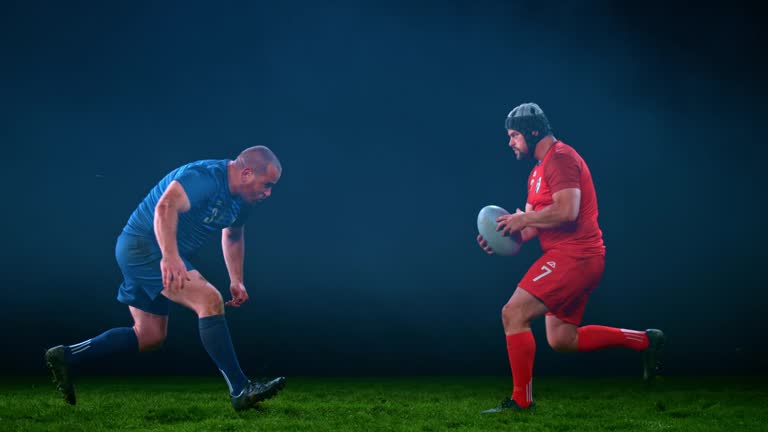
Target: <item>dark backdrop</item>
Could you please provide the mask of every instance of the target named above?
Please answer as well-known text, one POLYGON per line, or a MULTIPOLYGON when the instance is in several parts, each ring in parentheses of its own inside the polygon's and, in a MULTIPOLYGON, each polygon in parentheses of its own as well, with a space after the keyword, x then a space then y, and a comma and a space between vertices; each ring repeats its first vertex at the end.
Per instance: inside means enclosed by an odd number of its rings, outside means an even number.
MULTIPOLYGON (((0 14, 0 140, 3 144, 2 283, 3 372, 43 373, 41 354, 48 345, 79 342, 112 327, 131 324, 127 308, 114 299, 121 277, 114 259, 114 242, 131 212, 156 181, 177 165, 202 158, 233 158, 245 147, 260 144, 271 147, 284 164, 283 178, 247 225, 246 282, 252 300, 244 307, 227 313, 242 365, 249 374, 508 374, 500 309, 540 250, 534 243, 514 258, 487 257, 475 244, 477 210, 487 204, 522 208, 530 163, 517 161, 506 145, 503 117, 517 104, 534 100, 545 110, 558 137, 576 148, 589 164, 595 181, 608 256, 604 282, 591 298, 584 322, 632 328, 660 327, 669 334, 669 373, 763 373, 766 361, 765 332, 764 234, 758 204, 765 200, 762 178, 764 151, 758 142, 766 94, 757 13, 733 1, 728 9, 694 9, 650 3, 629 7, 617 2, 445 2, 289 2, 279 4, 162 2, 107 4, 100 2, 4 2, 0 14)), ((216 373, 198 341, 196 317, 176 306, 171 311, 169 339, 161 352, 91 364, 93 373, 216 373)), ((567 356, 548 349, 540 320, 534 328, 538 343, 537 374, 638 373, 639 354, 625 350, 567 356)), ((228 280, 216 237, 194 260, 203 274, 226 293, 228 280)))

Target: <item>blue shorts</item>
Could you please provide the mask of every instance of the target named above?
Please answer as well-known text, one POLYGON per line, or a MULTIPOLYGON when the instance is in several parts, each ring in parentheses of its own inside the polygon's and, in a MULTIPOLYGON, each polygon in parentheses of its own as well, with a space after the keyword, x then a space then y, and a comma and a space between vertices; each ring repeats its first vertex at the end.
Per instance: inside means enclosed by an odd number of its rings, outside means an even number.
MULTIPOLYGON (((163 289, 160 265, 162 254, 155 239, 131 234, 123 232, 118 238, 115 253, 118 264, 122 272, 124 279, 120 286, 117 298, 120 302, 134 307, 143 311, 157 315, 168 315, 169 305, 169 300, 160 293, 163 289)), ((188 272, 195 269, 192 264, 182 257, 188 272)))

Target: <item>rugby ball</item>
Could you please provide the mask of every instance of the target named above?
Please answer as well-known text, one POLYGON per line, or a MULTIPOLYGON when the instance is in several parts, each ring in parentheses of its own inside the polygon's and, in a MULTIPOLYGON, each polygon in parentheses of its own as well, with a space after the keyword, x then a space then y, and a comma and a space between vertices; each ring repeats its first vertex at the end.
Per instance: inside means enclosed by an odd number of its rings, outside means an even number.
POLYGON ((499 216, 510 214, 504 209, 494 205, 489 205, 482 208, 478 214, 477 223, 478 232, 487 242, 488 246, 492 249, 495 254, 506 256, 511 256, 518 253, 522 245, 522 240, 520 232, 516 232, 510 236, 504 236, 501 232, 496 230, 498 223, 496 220, 499 216))

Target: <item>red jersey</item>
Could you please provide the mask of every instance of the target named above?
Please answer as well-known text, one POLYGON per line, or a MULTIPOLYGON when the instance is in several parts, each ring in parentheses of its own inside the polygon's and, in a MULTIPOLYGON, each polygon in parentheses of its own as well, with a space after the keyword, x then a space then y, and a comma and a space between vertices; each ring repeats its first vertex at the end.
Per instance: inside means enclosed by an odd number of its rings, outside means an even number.
POLYGON ((598 215, 597 198, 590 171, 583 159, 573 148, 560 141, 556 141, 547 152, 542 161, 537 162, 529 177, 527 202, 532 205, 534 211, 539 211, 553 203, 552 195, 561 190, 569 188, 577 188, 581 190, 581 197, 579 213, 576 222, 549 229, 539 228, 539 241, 543 251, 557 250, 569 255, 580 256, 605 255, 605 249, 600 228, 597 221, 598 215))

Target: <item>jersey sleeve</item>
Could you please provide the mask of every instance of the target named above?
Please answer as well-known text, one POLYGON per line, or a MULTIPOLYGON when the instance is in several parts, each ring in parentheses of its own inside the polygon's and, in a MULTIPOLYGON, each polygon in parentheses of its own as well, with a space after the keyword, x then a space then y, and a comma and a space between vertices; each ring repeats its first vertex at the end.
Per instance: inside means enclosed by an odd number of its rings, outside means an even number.
POLYGON ((570 155, 557 153, 551 156, 550 160, 548 160, 545 166, 544 176, 553 194, 561 190, 571 188, 580 188, 581 167, 578 161, 570 155))
POLYGON ((217 179, 210 173, 206 171, 194 169, 187 169, 176 176, 175 180, 181 184, 185 191, 189 200, 191 207, 195 207, 205 202, 217 193, 217 179))

